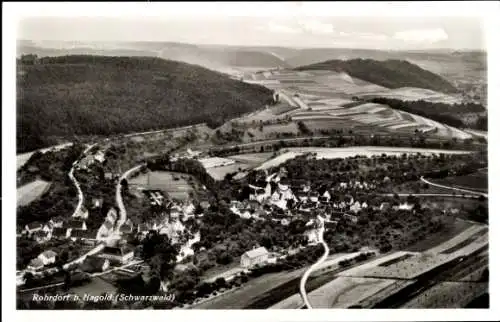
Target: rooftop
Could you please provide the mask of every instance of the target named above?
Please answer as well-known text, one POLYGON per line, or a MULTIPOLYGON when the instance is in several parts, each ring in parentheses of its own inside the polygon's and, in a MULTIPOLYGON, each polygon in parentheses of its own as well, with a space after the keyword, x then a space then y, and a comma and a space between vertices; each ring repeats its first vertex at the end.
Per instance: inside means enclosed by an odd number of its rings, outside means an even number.
POLYGON ((248 256, 250 258, 255 258, 260 256, 267 255, 268 253, 267 249, 264 247, 259 247, 246 252, 245 253, 244 255, 248 256))

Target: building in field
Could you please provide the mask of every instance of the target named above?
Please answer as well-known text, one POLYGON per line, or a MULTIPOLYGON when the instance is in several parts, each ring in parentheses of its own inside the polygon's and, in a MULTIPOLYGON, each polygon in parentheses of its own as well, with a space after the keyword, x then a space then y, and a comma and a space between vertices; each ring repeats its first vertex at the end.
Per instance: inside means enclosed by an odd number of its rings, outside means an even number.
POLYGON ((247 268, 260 264, 267 262, 269 255, 269 253, 265 247, 259 247, 246 252, 242 255, 240 260, 240 264, 242 268, 247 268))

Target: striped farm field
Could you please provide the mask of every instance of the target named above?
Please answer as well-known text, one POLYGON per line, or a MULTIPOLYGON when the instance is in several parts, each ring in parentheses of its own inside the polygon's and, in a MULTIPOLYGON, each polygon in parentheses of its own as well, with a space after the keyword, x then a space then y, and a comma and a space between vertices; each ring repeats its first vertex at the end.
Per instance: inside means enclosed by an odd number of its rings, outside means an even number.
POLYGON ((463 308, 476 297, 488 291, 488 283, 474 283, 452 282, 442 282, 428 289, 416 297, 412 299, 403 306, 405 308, 423 308, 427 309, 432 308, 444 308, 448 309, 453 308, 463 308))
POLYGON ((488 228, 480 225, 473 225, 451 239, 441 244, 426 251, 428 253, 434 254, 438 254, 468 239, 479 232, 486 232, 488 228))
POLYGON ((451 260, 454 256, 441 254, 437 255, 421 254, 415 254, 415 255, 387 266, 379 266, 370 268, 359 273, 355 276, 361 276, 383 278, 410 279, 415 279, 420 275, 434 268, 451 260))
POLYGON ((313 291, 308 294, 309 301, 314 308, 347 308, 391 285, 396 281, 388 279, 367 278, 349 277, 341 276, 336 278, 330 282, 313 291))

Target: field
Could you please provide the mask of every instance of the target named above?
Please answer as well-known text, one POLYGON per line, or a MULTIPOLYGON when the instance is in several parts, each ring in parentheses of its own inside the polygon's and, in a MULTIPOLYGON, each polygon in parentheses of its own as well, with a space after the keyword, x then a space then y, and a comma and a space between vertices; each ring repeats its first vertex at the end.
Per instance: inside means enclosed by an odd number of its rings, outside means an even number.
POLYGON ((393 147, 382 147, 362 146, 360 147, 334 148, 306 147, 300 148, 287 148, 285 153, 280 154, 275 158, 267 161, 260 165, 257 169, 268 169, 279 165, 302 154, 310 152, 317 153, 317 158, 329 158, 327 159, 353 157, 357 155, 361 155, 369 157, 376 155, 386 154, 387 155, 400 155, 404 153, 438 154, 440 153, 453 154, 458 154, 467 153, 467 151, 457 151, 447 150, 429 149, 393 147))
POLYGON ((482 192, 488 192, 488 174, 484 172, 478 172, 464 176, 457 176, 444 179, 440 180, 436 180, 432 182, 434 183, 464 189, 474 190, 482 192))
POLYGON ((437 285, 436 285, 425 291, 405 304, 403 308, 463 308, 476 297, 488 291, 488 283, 473 283, 451 282, 443 282, 437 285))
POLYGON ((244 163, 240 162, 236 162, 236 163, 230 165, 218 167, 214 167, 208 168, 206 170, 210 176, 217 180, 223 180, 226 174, 236 172, 240 172, 251 167, 251 165, 244 163))
POLYGON ((278 285, 299 277, 301 276, 305 269, 302 269, 291 272, 283 272, 264 275, 260 277, 251 280, 240 288, 203 303, 194 305, 190 308, 195 309, 242 309, 249 305, 262 295, 261 294, 266 292, 272 289, 278 285))
POLYGON ((263 153, 254 153, 234 155, 226 157, 227 158, 244 163, 247 163, 253 165, 257 165, 267 160, 272 157, 273 153, 269 152, 265 152, 263 153))
MULTIPOLYGON (((471 138, 472 134, 431 120, 420 116, 392 109, 387 106, 369 103, 364 105, 352 100, 353 96, 368 98, 378 96, 412 101, 417 100, 424 100, 432 102, 442 102, 451 104, 460 102, 460 99, 454 96, 425 89, 408 87, 395 89, 389 89, 354 78, 344 73, 316 70, 305 72, 285 70, 268 75, 267 80, 274 79, 274 84, 262 84, 280 92, 283 99, 291 105, 297 105, 302 108, 286 112, 295 120, 317 120, 337 122, 336 118, 341 118, 346 128, 360 123, 370 127, 372 132, 377 131, 388 131, 400 133, 413 133, 417 129, 426 132, 433 131, 432 135, 448 138, 456 137, 462 139, 471 138)), ((324 124, 324 129, 335 128, 335 126, 324 124)), ((321 127, 311 127, 319 131, 321 127)))
POLYGON ((452 238, 444 242, 439 245, 428 250, 425 252, 432 254, 437 254, 441 253, 462 242, 468 239, 474 235, 480 232, 484 232, 486 228, 483 226, 475 225, 468 228, 459 234, 452 238))
POLYGON ((41 180, 36 180, 23 186, 17 189, 16 194, 17 192, 17 206, 23 206, 27 205, 38 198, 46 192, 52 183, 41 180))
POLYGON ((189 193, 193 190, 193 185, 188 181, 190 177, 189 175, 185 174, 163 171, 154 171, 149 174, 149 186, 148 183, 148 174, 142 174, 129 180, 129 184, 134 184, 142 186, 147 186, 151 189, 159 189, 165 192, 172 198, 180 199, 181 200, 185 200, 189 197, 189 193), (175 180, 176 177, 179 180, 175 180))

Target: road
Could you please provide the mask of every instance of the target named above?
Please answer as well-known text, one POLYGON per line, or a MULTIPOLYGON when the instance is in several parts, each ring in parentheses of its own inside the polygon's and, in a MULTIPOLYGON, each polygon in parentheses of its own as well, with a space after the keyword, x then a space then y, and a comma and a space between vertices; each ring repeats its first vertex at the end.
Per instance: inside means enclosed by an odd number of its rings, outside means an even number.
MULTIPOLYGON (((403 197, 413 196, 418 197, 449 197, 464 198, 469 199, 476 198, 479 196, 477 195, 455 194, 436 194, 428 193, 430 194, 410 193, 396 193, 398 196, 403 197)), ((384 194, 380 194, 380 195, 385 196, 394 196, 395 193, 388 193, 384 194)))
POLYGON ((322 257, 307 270, 302 277, 300 283, 300 293, 303 300, 305 304, 308 309, 312 309, 313 308, 310 303, 308 299, 306 290, 305 285, 310 274, 320 266, 327 259, 329 252, 329 247, 325 242, 323 238, 324 230, 325 230, 324 225, 324 219, 318 215, 318 220, 320 221, 319 234, 319 241, 323 246, 325 251, 322 257))
POLYGON ((121 227, 125 222, 127 217, 126 210, 126 209, 123 202, 121 187, 121 182, 122 180, 127 178, 130 174, 138 170, 142 167, 144 166, 144 164, 140 164, 140 165, 134 167, 126 171, 120 178, 117 183, 116 188, 116 202, 119 209, 119 213, 120 217, 117 223, 115 230, 115 232, 119 232, 119 231, 121 227))
MULTIPOLYGON (((71 169, 68 175, 74 184, 77 189, 78 193, 78 203, 72 215, 72 216, 79 212, 80 211, 83 204, 84 198, 80 185, 74 176, 74 171, 75 167, 78 163, 79 160, 76 160, 73 164, 71 169)), ((97 144, 93 144, 91 145, 90 145, 84 150, 83 155, 84 156, 97 144)))
POLYGON ((488 195, 489 194, 480 192, 463 189, 447 186, 433 183, 421 177, 420 180, 423 182, 436 187, 453 190, 467 193, 478 196, 476 195, 482 196, 486 198, 488 198, 488 195))

